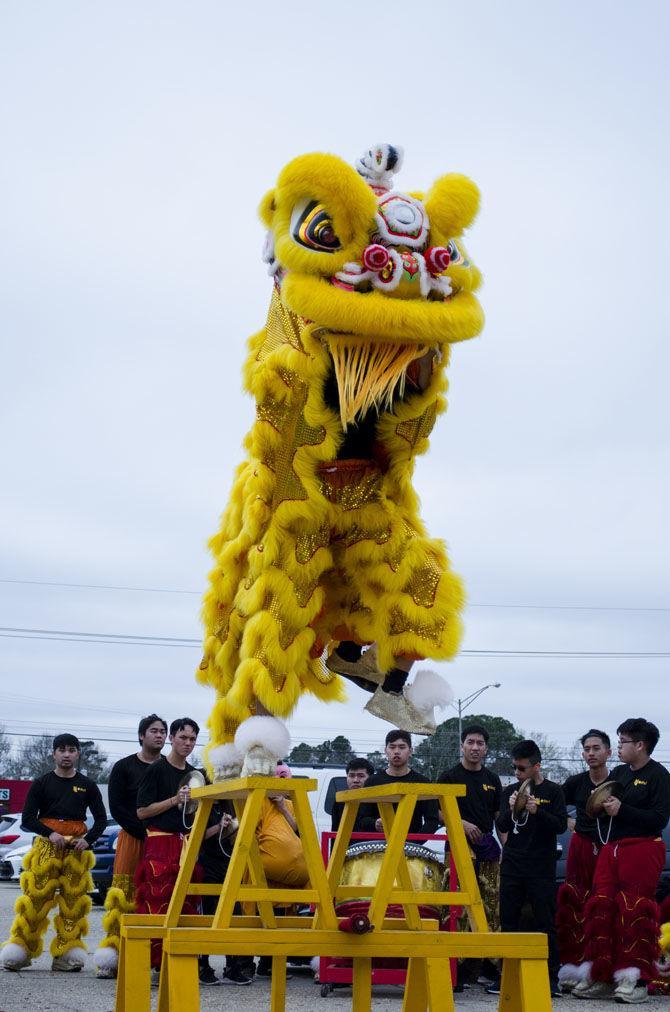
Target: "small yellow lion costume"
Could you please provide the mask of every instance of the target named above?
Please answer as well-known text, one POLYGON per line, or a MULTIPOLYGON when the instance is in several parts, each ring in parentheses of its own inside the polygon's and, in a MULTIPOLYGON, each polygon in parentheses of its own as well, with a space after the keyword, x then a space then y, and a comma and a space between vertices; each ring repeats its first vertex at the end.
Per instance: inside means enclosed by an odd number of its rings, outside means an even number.
POLYGON ((400 150, 381 144, 362 157, 356 170, 331 154, 308 154, 289 163, 259 209, 269 233, 265 256, 275 283, 265 328, 250 339, 244 386, 256 401, 256 421, 246 439, 247 460, 239 467, 220 529, 209 544, 215 560, 203 611, 206 633, 198 680, 215 688, 218 697, 210 718, 212 746, 231 741, 239 724, 256 712, 256 702, 274 716, 288 716, 305 690, 325 701, 342 699, 341 683, 319 660, 326 645, 344 640, 377 645, 379 669, 386 672, 396 657, 447 659, 455 655, 461 635, 462 584, 450 570, 443 542, 427 537, 412 484, 415 455, 426 452, 436 416, 446 409, 448 344, 476 336, 484 319, 474 292, 482 279, 465 252, 461 236, 478 211, 478 188, 461 175, 443 175, 425 194, 392 190, 391 177, 400 164, 400 150))

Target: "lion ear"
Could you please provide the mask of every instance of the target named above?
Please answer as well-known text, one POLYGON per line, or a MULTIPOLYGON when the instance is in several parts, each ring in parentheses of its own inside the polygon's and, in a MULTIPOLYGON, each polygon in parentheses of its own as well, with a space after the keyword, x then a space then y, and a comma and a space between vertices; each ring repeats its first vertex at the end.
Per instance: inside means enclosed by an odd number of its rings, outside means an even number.
POLYGON ((265 195, 261 201, 258 210, 260 219, 269 230, 272 226, 274 215, 276 209, 275 200, 275 190, 270 190, 265 195))
POLYGON ((479 190, 475 183, 466 176, 458 174, 449 174, 439 178, 430 189, 424 202, 431 225, 435 225, 444 235, 451 236, 458 235, 473 222, 479 208, 479 190))

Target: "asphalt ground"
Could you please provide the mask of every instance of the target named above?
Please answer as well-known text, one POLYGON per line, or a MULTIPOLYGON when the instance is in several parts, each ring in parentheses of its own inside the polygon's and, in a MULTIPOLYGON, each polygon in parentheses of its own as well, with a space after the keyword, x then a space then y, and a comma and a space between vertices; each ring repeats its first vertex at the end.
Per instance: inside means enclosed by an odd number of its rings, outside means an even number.
MULTIPOLYGON (((82 971, 75 974, 51 973, 48 946, 52 936, 49 928, 46 939, 45 953, 26 970, 16 973, 0 972, 0 1012, 114 1012, 115 981, 97 980, 91 954, 82 971)), ((286 1012, 344 1012, 351 1009, 351 988, 338 989, 325 997, 321 997, 319 985, 314 983, 310 970, 291 969, 294 978, 287 982, 286 1012)), ((265 1012, 269 1009, 270 981, 257 977, 251 985, 243 987, 224 985, 203 988, 201 992, 201 1010, 227 1009, 236 1012, 265 1012)), ((0 882, 0 940, 7 940, 13 915, 13 905, 20 891, 15 883, 0 882)), ((495 1010, 498 1006, 498 997, 488 995, 477 985, 455 996, 457 1009, 480 1010, 495 1010)), ((401 1012, 403 990, 399 987, 374 987, 372 1009, 376 1012, 401 1012)), ((94 905, 89 920, 88 948, 90 953, 94 951, 101 936, 102 908, 94 905)), ((670 998, 650 998, 644 1006, 652 1012, 670 1012, 670 998)), ((611 1001, 592 1001, 579 1003, 594 1012, 624 1008, 611 1001)), ((577 1001, 568 997, 554 1001, 554 1009, 578 1009, 577 1001)), ((211 963, 218 974, 223 969, 223 960, 212 956, 211 963)))

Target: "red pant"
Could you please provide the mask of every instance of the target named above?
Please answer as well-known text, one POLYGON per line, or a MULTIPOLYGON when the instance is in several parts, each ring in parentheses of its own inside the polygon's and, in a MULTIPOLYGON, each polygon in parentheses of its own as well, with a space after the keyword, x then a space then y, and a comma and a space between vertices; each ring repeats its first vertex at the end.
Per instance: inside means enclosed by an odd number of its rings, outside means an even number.
POLYGON ((595 843, 592 839, 575 832, 571 839, 568 853, 565 882, 558 891, 557 906, 557 935, 561 964, 580 965, 585 959, 585 906, 591 894, 592 886, 600 845, 595 843))
MULTIPOLYGON (((163 914, 167 912, 179 871, 179 862, 182 849, 182 838, 180 834, 155 834, 150 830, 145 845, 143 857, 135 873, 136 895, 136 913, 163 914)), ((151 968, 160 968, 162 959, 162 941, 151 941, 151 968)), ((183 905, 183 914, 199 913, 198 899, 188 896, 183 905)), ((197 863, 191 881, 200 881, 202 877, 202 870, 197 863)))
POLYGON ((598 857, 592 888, 592 896, 586 907, 586 959, 593 963, 591 974, 593 981, 610 981, 614 972, 626 968, 639 968, 642 980, 650 980, 654 974, 654 961, 658 958, 659 912, 654 895, 665 860, 665 847, 662 840, 650 838, 627 838, 604 845, 598 857))

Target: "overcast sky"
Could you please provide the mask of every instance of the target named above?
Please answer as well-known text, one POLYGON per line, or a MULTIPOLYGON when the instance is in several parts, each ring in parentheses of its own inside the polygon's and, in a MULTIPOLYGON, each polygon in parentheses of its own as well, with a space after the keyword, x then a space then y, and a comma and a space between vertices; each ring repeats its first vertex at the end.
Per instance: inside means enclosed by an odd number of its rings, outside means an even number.
MULTIPOLYGON (((246 337, 263 325, 271 286, 260 256, 263 234, 255 208, 283 165, 298 153, 327 149, 352 161, 373 142, 390 141, 406 148, 399 187, 421 189, 445 171, 464 171, 480 185, 484 202, 467 247, 484 273, 485 331, 452 351, 450 405, 415 476, 425 520, 433 534, 444 538, 469 591, 464 651, 551 651, 552 657, 464 655, 442 669, 459 697, 496 681, 474 708, 503 715, 527 731, 538 728, 567 747, 592 724, 613 731, 625 716, 645 714, 662 727, 658 757, 670 761, 668 475, 668 4, 659 2, 462 3, 363 4, 171 2, 22 3, 0 5, 0 190, 2 575, 0 613, 3 632, 0 642, 0 722, 15 733, 76 729, 118 758, 129 750, 136 717, 149 711, 207 719, 213 694, 194 682, 198 645, 130 645, 54 638, 52 631, 197 639, 199 600, 210 564, 204 545, 217 524, 254 410, 240 388, 246 337), (565 657, 568 652, 619 654, 612 657, 565 657)), ((361 752, 378 746, 388 727, 361 711, 365 695, 352 686, 348 704, 325 707, 304 696, 290 724, 294 743, 347 734, 361 752)))

